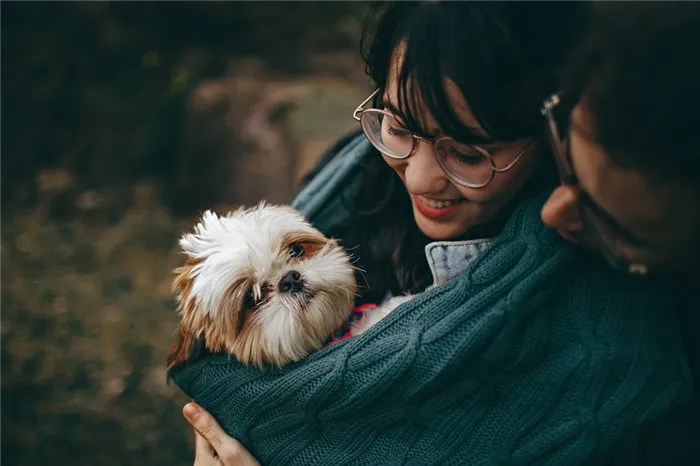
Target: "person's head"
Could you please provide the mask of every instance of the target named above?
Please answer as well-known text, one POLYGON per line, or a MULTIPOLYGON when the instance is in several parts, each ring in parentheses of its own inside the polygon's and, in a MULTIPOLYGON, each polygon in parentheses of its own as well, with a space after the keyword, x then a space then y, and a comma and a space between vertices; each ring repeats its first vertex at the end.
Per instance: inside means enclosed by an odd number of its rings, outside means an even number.
POLYGON ((384 284, 392 280, 394 291, 412 291, 425 285, 430 276, 423 249, 429 240, 449 240, 495 234, 516 200, 544 189, 547 182, 556 183, 556 171, 549 153, 538 105, 551 89, 553 73, 567 52, 567 40, 579 6, 575 3, 437 2, 382 2, 378 23, 368 22, 363 39, 363 58, 377 94, 354 113, 378 151, 363 168, 363 184, 357 197, 351 201, 357 238, 343 243, 357 246, 371 288, 380 293, 384 284))
POLYGON ((368 137, 383 156, 384 161, 400 178, 410 199, 414 220, 420 230, 432 240, 449 240, 459 238, 502 217, 506 208, 530 178, 547 148, 539 117, 539 104, 543 96, 547 72, 559 63, 566 48, 565 25, 571 23, 576 5, 464 2, 409 2, 391 6, 381 19, 364 56, 369 74, 377 89, 375 97, 356 113, 368 137))
POLYGON ((567 237, 596 249, 614 264, 642 273, 649 269, 673 269, 700 259, 700 149, 695 132, 700 125, 700 3, 641 3, 632 8, 624 4, 599 4, 595 3, 590 12, 590 20, 579 50, 573 55, 568 84, 550 104, 555 104, 549 113, 555 129, 560 133, 559 156, 566 174, 564 184, 553 193, 542 212, 543 220, 567 237))

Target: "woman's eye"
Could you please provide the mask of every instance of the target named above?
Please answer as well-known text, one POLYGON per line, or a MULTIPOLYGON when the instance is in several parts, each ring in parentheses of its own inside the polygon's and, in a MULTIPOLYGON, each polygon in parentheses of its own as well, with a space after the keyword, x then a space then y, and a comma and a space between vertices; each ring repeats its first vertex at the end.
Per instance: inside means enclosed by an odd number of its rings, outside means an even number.
POLYGON ((486 157, 482 154, 478 152, 474 151, 464 151, 458 150, 454 148, 448 148, 444 149, 440 149, 440 155, 444 158, 448 159, 450 158, 455 159, 459 163, 472 166, 476 166, 486 162, 486 157))
POLYGON ((304 254, 305 250, 303 246, 299 243, 294 243, 289 246, 289 250, 291 257, 302 257, 304 254))
POLYGON ((395 137, 405 137, 409 135, 408 131, 403 130, 388 126, 387 129, 387 133, 392 136, 395 137))
POLYGON ((453 152, 452 156, 456 157, 460 163, 474 166, 479 165, 485 162, 486 160, 484 156, 479 154, 480 155, 471 155, 465 154, 458 152, 453 152))

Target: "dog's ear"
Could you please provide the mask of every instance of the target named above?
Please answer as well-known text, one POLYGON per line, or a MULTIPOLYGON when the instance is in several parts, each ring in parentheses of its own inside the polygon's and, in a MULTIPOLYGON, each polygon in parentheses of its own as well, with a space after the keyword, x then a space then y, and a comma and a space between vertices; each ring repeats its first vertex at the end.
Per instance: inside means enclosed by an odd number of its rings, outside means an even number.
POLYGON ((193 285, 192 269, 202 261, 189 257, 184 265, 173 270, 177 277, 173 280, 172 287, 173 291, 178 293, 178 310, 181 320, 178 326, 175 343, 171 349, 167 359, 167 370, 169 374, 174 367, 198 356, 205 347, 205 340, 203 336, 197 336, 195 330, 200 322, 196 314, 197 310, 195 300, 190 296, 193 285))
POLYGON ((167 359, 167 369, 168 375, 178 365, 198 357, 205 349, 205 341, 203 336, 194 336, 182 323, 178 327, 175 344, 172 347, 167 359))
POLYGON ((202 262, 203 260, 191 257, 188 257, 183 265, 174 269, 176 276, 172 284, 172 292, 178 292, 179 290, 181 304, 183 304, 189 297, 193 284, 193 280, 192 271, 195 266, 202 262))

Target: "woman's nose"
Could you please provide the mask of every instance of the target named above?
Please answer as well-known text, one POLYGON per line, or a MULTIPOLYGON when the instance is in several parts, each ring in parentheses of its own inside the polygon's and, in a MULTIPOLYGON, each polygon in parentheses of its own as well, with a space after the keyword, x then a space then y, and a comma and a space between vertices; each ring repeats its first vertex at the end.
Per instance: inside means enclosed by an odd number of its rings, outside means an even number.
POLYGON ((409 191, 415 194, 424 194, 437 193, 444 190, 448 182, 445 174, 436 157, 433 145, 419 140, 418 146, 413 154, 406 159, 405 174, 406 186, 409 191))
POLYGON ((559 185, 552 193, 542 208, 541 213, 542 221, 547 225, 555 229, 564 234, 580 232, 584 227, 577 205, 577 194, 574 188, 564 185, 559 185))

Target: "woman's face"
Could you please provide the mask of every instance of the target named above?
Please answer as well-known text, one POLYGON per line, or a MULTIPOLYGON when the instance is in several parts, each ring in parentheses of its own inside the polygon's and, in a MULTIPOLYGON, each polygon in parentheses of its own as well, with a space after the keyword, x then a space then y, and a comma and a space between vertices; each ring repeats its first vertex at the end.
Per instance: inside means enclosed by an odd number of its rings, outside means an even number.
MULTIPOLYGON (((403 182, 411 199, 414 217, 418 227, 425 235, 434 240, 451 240, 459 238, 475 227, 485 225, 497 217, 530 177, 540 157, 539 145, 529 139, 506 143, 496 143, 482 146, 490 152, 496 161, 513 159, 530 144, 517 163, 506 172, 496 173, 489 184, 481 188, 470 188, 462 186, 451 179, 438 162, 433 144, 421 141, 409 157, 399 160, 384 155, 384 159, 394 170, 403 182)), ((467 102, 455 82, 449 78, 444 78, 445 92, 454 111, 464 125, 484 137, 488 136, 471 111, 467 102)), ((385 111, 398 107, 398 92, 395 79, 390 79, 383 98, 385 111)), ((427 110, 417 119, 424 122, 426 132, 433 138, 452 135, 443 133, 427 110)), ((399 125, 401 119, 395 118, 399 125)))

